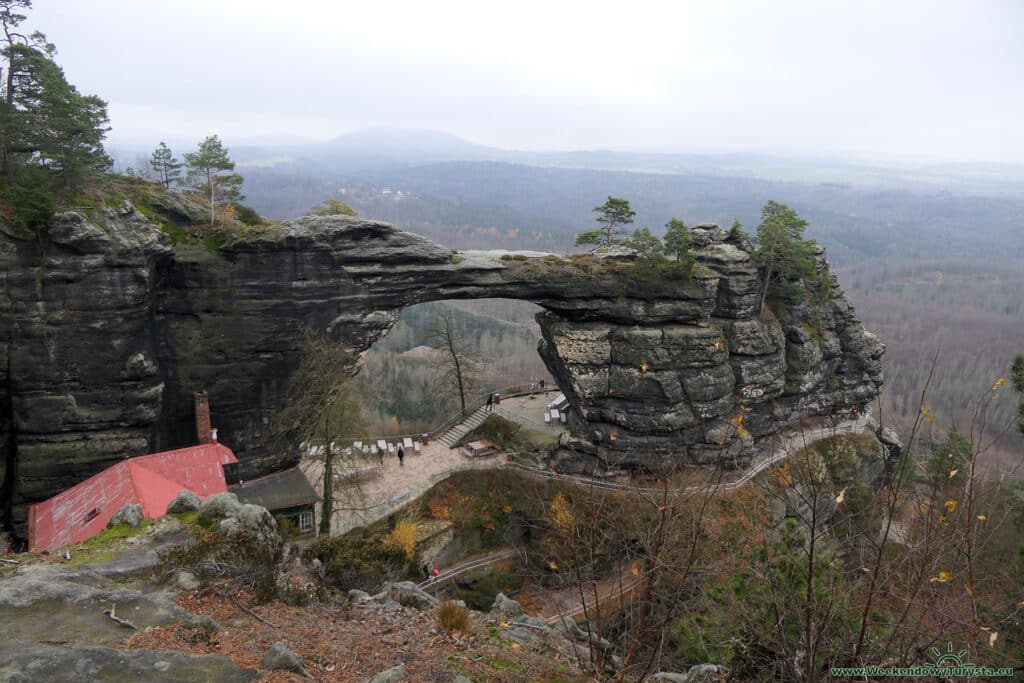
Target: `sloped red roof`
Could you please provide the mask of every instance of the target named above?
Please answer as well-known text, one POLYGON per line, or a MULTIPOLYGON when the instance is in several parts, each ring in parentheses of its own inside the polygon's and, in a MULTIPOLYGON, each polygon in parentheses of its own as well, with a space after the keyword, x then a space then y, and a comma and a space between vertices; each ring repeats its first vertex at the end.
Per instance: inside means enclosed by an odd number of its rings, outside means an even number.
POLYGON ((32 551, 50 550, 88 539, 103 530, 112 516, 127 503, 141 503, 144 517, 151 520, 165 514, 168 503, 184 489, 194 492, 201 498, 227 490, 222 465, 238 462, 231 450, 218 442, 136 457, 122 461, 45 501, 31 505, 29 509, 29 544, 32 551))

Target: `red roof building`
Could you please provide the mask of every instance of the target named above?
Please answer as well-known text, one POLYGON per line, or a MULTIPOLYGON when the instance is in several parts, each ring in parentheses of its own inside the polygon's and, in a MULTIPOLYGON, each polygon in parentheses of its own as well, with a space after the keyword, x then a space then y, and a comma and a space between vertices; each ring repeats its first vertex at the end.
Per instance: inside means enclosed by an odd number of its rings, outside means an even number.
POLYGON ((29 509, 29 546, 32 551, 50 550, 88 539, 102 531, 112 516, 127 503, 141 504, 143 515, 147 520, 164 516, 168 504, 183 490, 192 491, 201 498, 227 490, 223 465, 239 462, 231 450, 217 441, 200 445, 127 459, 45 501, 31 505, 29 509))

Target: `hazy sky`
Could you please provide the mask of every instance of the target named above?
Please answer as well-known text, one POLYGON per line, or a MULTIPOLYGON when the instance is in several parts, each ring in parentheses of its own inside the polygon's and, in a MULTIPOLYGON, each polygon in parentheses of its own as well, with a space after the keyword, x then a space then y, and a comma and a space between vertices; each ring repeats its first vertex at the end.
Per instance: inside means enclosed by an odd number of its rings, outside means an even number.
POLYGON ((915 158, 1024 162, 1024 3, 1017 0, 810 0, 574 2, 521 0, 516 3, 359 0, 37 0, 29 22, 58 46, 58 61, 79 89, 108 99, 115 140, 196 139, 213 131, 234 144, 260 135, 284 133, 321 140, 371 125, 445 130, 479 143, 518 149, 612 148, 675 151, 760 151, 886 159, 915 158))

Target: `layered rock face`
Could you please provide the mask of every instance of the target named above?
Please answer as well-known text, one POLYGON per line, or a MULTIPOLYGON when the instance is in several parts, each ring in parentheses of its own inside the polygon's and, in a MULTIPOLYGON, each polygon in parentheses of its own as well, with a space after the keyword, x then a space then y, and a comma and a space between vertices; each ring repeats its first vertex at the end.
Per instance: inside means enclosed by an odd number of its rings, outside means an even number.
MULTIPOLYGON (((172 248, 165 234, 128 204, 95 212, 88 219, 74 212, 54 216, 41 239, 25 239, 0 231, 0 503, 5 525, 23 525, 26 504, 52 495, 121 458, 194 443, 193 392, 207 389, 220 439, 236 450, 245 478, 293 463, 297 457, 271 441, 272 419, 286 398, 288 378, 298 363, 297 332, 304 325, 325 329, 361 353, 387 332, 405 306, 432 300, 497 297, 530 300, 543 306, 541 354, 575 408, 576 427, 609 461, 641 463, 667 456, 705 463, 724 458, 738 464, 749 454, 752 440, 808 415, 829 414, 863 405, 879 391, 882 344, 862 327, 838 287, 812 293, 811 303, 771 302, 775 315, 756 318, 758 277, 746 253, 726 243, 718 229, 697 229, 698 266, 691 281, 638 277, 628 263, 529 254, 459 253, 381 222, 342 217, 308 217, 285 223, 211 253, 198 248, 172 248), (746 436, 730 419, 742 412, 746 436)), ((165 218, 181 223, 187 219, 170 210, 165 218)))
POLYGON ((610 321, 579 322, 549 313, 539 315, 543 337, 539 351, 578 411, 578 428, 592 445, 576 444, 582 450, 612 464, 647 464, 679 460, 739 467, 750 461, 756 441, 813 416, 851 414, 862 409, 880 391, 883 344, 857 320, 852 305, 839 288, 821 252, 818 259, 819 282, 807 285, 807 296, 792 301, 770 300, 770 311, 758 316, 761 281, 748 253, 724 241, 726 233, 715 226, 702 226, 694 231, 697 260, 715 275, 695 278, 707 291, 698 315, 652 324, 639 317, 633 325, 610 321))

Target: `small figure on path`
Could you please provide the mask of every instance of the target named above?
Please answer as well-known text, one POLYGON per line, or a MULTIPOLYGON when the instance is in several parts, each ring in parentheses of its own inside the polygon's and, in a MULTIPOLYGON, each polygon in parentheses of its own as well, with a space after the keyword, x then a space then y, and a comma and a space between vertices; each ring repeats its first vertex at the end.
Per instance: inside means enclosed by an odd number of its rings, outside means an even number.
POLYGON ((491 410, 493 405, 494 394, 490 393, 488 396, 486 404, 488 410, 491 410))
POLYGON ((404 466, 404 448, 400 445, 397 450, 397 456, 399 460, 400 466, 404 466))
POLYGON ((436 565, 433 568, 432 573, 434 578, 437 578, 439 575, 439 570, 436 565))
POLYGON ((424 563, 421 568, 421 570, 425 579, 428 580, 431 578, 430 566, 428 563, 424 563))
POLYGON ((539 380, 539 385, 541 390, 543 391, 545 386, 545 381, 543 378, 539 380))

